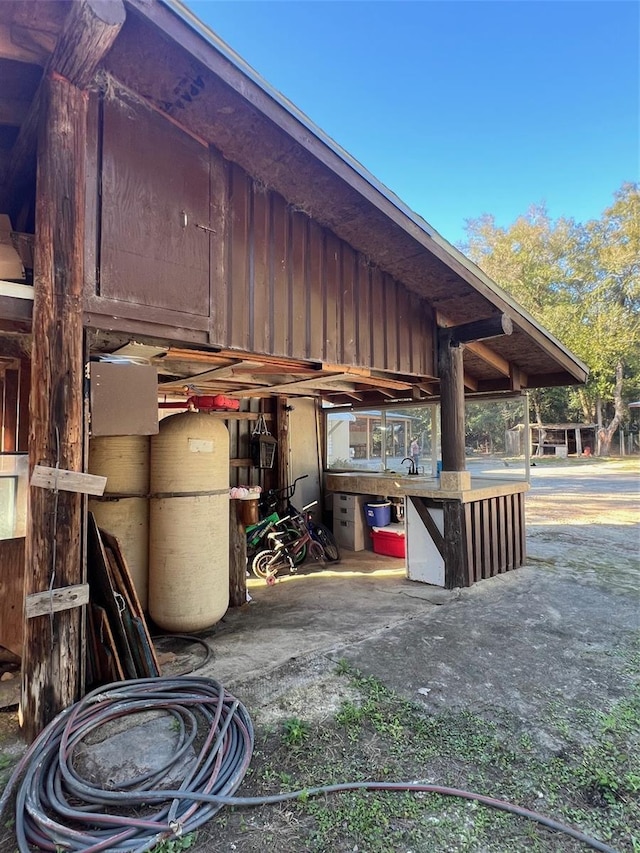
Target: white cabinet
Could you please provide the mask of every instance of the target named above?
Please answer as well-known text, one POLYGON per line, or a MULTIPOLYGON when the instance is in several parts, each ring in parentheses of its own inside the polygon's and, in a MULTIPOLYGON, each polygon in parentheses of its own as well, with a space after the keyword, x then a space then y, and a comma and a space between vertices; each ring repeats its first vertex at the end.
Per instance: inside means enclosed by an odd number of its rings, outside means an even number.
MULTIPOLYGON (((410 497, 406 502, 405 514, 407 561, 407 577, 412 580, 444 587, 445 583, 445 565, 444 560, 415 508, 410 497)), ((444 513, 442 509, 436 508, 429 508, 429 513, 440 533, 444 536, 444 513)))

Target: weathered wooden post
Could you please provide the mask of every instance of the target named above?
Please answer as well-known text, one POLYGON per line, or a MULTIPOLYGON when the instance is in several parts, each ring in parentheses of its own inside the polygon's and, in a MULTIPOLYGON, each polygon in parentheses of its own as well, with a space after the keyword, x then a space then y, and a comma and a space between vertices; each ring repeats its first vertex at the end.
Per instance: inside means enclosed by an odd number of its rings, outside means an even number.
MULTIPOLYGON (((513 327, 511 319, 506 315, 500 314, 489 318, 453 327, 440 328, 438 334, 438 366, 440 382, 442 467, 444 472, 465 472, 466 465, 465 446, 465 412, 464 391, 463 344, 511 334, 513 327)), ((453 478, 449 478, 453 488, 468 488, 468 475, 457 478, 461 481, 456 485, 453 478)))
MULTIPOLYGON (((88 95, 85 90, 124 22, 125 13, 121 0, 82 0, 73 4, 34 101, 34 109, 38 109, 36 225, 32 363, 30 406, 29 459, 31 471, 36 464, 74 471, 83 470, 83 308, 82 301, 85 228, 85 166, 88 95)), ((25 737, 32 741, 46 723, 77 698, 81 668, 80 609, 76 607, 25 620, 21 710, 25 737)), ((83 571, 81 549, 82 498, 78 493, 30 487, 29 516, 25 547, 25 595, 81 583, 83 571)))
POLYGON ((243 522, 239 514, 239 501, 230 499, 229 506, 229 607, 238 607, 246 604, 247 598, 246 576, 247 564, 246 530, 243 522))
MULTIPOLYGON (((512 323, 509 317, 503 314, 483 320, 475 321, 455 327, 440 328, 438 334, 438 369, 440 381, 441 430, 442 465, 441 482, 442 490, 459 492, 470 488, 471 482, 470 474, 466 470, 465 437, 465 408, 463 354, 463 344, 512 333, 512 323)), ((450 588, 468 585, 469 571, 470 525, 465 506, 460 500, 445 500, 443 504, 444 526, 443 558, 445 565, 445 587, 450 588)))

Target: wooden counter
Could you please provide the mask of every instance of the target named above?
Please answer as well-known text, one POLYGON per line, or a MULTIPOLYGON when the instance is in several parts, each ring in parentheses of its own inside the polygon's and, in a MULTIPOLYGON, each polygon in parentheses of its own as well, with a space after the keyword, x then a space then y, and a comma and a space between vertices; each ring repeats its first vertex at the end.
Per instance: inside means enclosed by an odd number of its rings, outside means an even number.
POLYGON ((524 481, 491 479, 487 478, 471 478, 471 489, 462 491, 443 491, 437 478, 420 475, 419 476, 355 473, 325 473, 325 483, 326 491, 385 496, 404 497, 408 495, 443 500, 454 500, 464 503, 529 491, 529 484, 524 481))
POLYGON ((354 473, 325 473, 325 486, 328 491, 405 498, 407 506, 407 566, 409 578, 452 588, 465 586, 524 565, 526 557, 525 518, 524 497, 530 486, 525 481, 473 478, 469 489, 457 491, 443 491, 437 478, 422 476, 354 473), (425 554, 429 549, 419 542, 432 546, 430 555, 425 554))

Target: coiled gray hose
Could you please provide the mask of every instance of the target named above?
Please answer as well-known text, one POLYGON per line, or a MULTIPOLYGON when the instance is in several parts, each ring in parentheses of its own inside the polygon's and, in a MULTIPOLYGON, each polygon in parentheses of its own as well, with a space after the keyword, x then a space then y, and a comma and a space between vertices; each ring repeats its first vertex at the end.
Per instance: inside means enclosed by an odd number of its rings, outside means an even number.
POLYGON ((254 736, 252 723, 245 707, 213 679, 186 676, 118 682, 88 693, 82 700, 59 714, 39 735, 15 769, 0 800, 0 818, 21 778, 16 799, 16 836, 21 853, 29 853, 29 844, 54 852, 57 848, 88 853, 145 853, 165 839, 190 833, 214 816, 224 805, 243 806, 273 804, 308 796, 351 790, 417 791, 464 798, 529 819, 574 838, 602 853, 617 853, 612 848, 572 828, 534 812, 500 800, 452 788, 418 783, 358 782, 312 788, 264 797, 233 797, 249 766, 253 750, 254 736), (172 715, 176 723, 178 743, 170 762, 157 771, 128 781, 117 790, 106 790, 92 785, 74 770, 73 751, 88 734, 111 720, 148 710, 160 710, 172 715), (158 784, 195 744, 197 760, 189 764, 178 790, 157 789, 158 784), (207 732, 199 731, 199 718, 207 723, 207 732), (131 814, 134 806, 139 808, 141 816, 131 814))

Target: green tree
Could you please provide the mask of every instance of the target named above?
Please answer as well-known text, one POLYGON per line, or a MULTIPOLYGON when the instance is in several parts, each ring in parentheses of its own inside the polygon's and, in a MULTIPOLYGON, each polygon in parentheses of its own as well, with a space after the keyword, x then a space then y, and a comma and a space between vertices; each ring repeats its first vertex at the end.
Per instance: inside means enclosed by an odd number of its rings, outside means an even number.
POLYGON ((533 207, 506 229, 496 226, 494 218, 488 215, 467 222, 468 243, 462 249, 530 313, 589 366, 590 376, 586 385, 575 390, 564 389, 564 406, 559 406, 558 389, 532 392, 531 399, 536 421, 573 419, 580 413, 585 422, 598 422, 601 453, 608 455, 613 434, 627 416, 626 402, 639 395, 640 385, 640 194, 638 184, 626 183, 615 193, 613 205, 605 210, 600 219, 581 224, 569 219, 552 220, 543 206, 533 207))

